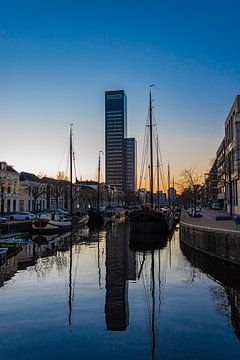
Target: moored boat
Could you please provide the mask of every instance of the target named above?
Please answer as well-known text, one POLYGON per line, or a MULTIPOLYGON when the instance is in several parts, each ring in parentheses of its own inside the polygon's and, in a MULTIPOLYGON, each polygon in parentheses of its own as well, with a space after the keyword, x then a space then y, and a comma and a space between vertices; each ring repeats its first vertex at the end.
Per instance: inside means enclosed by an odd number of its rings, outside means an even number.
POLYGON ((42 212, 32 223, 32 230, 35 232, 47 233, 48 232, 55 232, 64 231, 72 227, 72 223, 71 219, 65 218, 62 214, 57 211, 49 211, 47 212, 42 212))
MULTIPOLYGON (((139 210, 135 210, 129 215, 130 229, 130 241, 137 243, 154 243, 160 241, 160 236, 168 233, 169 229, 168 222, 166 217, 163 213, 158 210, 154 209, 153 192, 153 133, 152 110, 152 105, 151 88, 150 86, 149 107, 149 118, 146 127, 149 131, 147 145, 149 144, 149 162, 148 169, 149 175, 150 197, 150 207, 144 206, 139 210)), ((157 166, 158 164, 158 158, 157 160, 157 166)), ((143 152, 146 154, 146 151, 143 152)))

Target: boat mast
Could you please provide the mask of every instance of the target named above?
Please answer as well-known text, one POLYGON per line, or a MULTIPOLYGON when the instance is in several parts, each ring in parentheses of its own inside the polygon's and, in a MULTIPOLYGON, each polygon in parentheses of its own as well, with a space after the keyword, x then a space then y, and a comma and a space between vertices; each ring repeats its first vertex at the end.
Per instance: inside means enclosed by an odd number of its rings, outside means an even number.
POLYGON ((103 153, 100 149, 99 153, 98 164, 98 176, 97 183, 98 181, 97 196, 97 208, 99 211, 100 197, 100 178, 101 162, 101 153, 103 153))
POLYGON ((168 204, 170 209, 171 204, 170 199, 170 185, 171 187, 170 182, 170 165, 168 162, 168 204))
POLYGON ((160 207, 160 198, 159 194, 160 196, 159 191, 160 187, 159 182, 159 159, 158 148, 159 150, 158 143, 158 135, 157 138, 157 195, 158 211, 160 207))
POLYGON ((72 240, 72 233, 71 231, 70 241, 69 246, 70 244, 69 264, 69 288, 68 305, 68 320, 69 332, 71 332, 71 328, 72 312, 72 299, 73 295, 72 286, 72 255, 73 248, 72 250, 73 245, 72 240))
POLYGON ((72 158, 73 153, 72 138, 72 130, 73 124, 71 124, 70 129, 70 208, 71 216, 73 213, 73 191, 72 174, 72 158))
POLYGON ((150 120, 149 118, 150 136, 150 192, 151 208, 153 208, 153 133, 152 126, 153 128, 152 121, 152 104, 151 91, 151 87, 154 85, 151 85, 150 88, 149 109, 149 114, 150 120))

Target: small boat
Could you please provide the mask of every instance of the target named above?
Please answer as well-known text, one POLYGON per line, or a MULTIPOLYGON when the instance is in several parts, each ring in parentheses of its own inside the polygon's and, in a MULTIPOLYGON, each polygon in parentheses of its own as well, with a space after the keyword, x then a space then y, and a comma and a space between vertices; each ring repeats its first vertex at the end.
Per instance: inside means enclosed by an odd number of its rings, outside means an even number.
POLYGON ((1 262, 6 258, 8 250, 8 248, 7 248, 3 247, 5 248, 0 248, 0 262, 1 262))
POLYGON ((13 232, 11 233, 6 233, 0 234, 0 242, 1 240, 10 239, 20 239, 26 236, 28 234, 26 233, 19 233, 13 232))
POLYGON ((0 248, 6 248, 10 250, 13 249, 13 250, 18 249, 20 249, 22 244, 22 239, 6 238, 8 239, 1 239, 0 242, 0 248))
POLYGON ((72 224, 72 220, 69 218, 65 218, 62 214, 57 211, 45 211, 47 212, 42 212, 39 217, 36 218, 32 223, 32 230, 35 232, 47 233, 48 232, 55 232, 66 231, 66 230, 71 228, 72 224))
POLYGON ((39 217, 36 218, 32 223, 32 229, 34 232, 49 233, 54 233, 59 232, 66 231, 72 227, 79 226, 83 226, 87 224, 90 217, 86 214, 84 214, 80 216, 76 215, 65 217, 62 213, 57 210, 53 210, 51 211, 42 212, 39 217))

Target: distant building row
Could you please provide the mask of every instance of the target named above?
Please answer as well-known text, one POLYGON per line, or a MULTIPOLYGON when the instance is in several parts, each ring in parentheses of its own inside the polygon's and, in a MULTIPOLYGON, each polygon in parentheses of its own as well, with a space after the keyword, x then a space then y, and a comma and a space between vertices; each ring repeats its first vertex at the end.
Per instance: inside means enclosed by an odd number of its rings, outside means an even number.
MULTIPOLYGON (((70 209, 70 182, 66 180, 58 180, 47 177, 40 178, 33 174, 25 172, 18 173, 13 167, 2 161, 0 164, 0 213, 20 212, 24 212, 28 211, 33 212, 38 212, 47 209, 52 209, 61 208, 70 209)), ((74 211, 87 208, 89 206, 96 206, 97 193, 98 183, 93 181, 82 181, 80 182, 76 182, 73 186, 73 195, 74 211)), ((118 192, 112 187, 103 183, 100 186, 101 202, 105 204, 116 203, 116 205, 123 201, 122 194, 118 192)))
POLYGON ((225 135, 216 153, 216 157, 210 170, 206 177, 205 182, 206 193, 205 194, 205 201, 208 205, 215 202, 219 203, 221 208, 232 214, 240 214, 240 94, 235 99, 235 100, 225 121, 225 135))

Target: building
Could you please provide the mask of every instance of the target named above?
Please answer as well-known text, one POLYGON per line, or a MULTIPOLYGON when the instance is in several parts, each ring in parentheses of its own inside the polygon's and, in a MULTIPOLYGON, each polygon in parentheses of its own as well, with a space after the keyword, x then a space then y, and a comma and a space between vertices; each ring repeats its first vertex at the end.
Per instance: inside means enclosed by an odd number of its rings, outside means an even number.
POLYGON ((13 167, 9 165, 4 161, 0 162, 0 212, 2 213, 6 213, 18 211, 18 194, 19 178, 19 174, 13 167))
POLYGON ((124 138, 127 137, 127 98, 124 90, 116 90, 112 91, 106 91, 105 94, 105 171, 106 175, 105 179, 107 184, 115 186, 119 190, 123 190, 124 184, 124 174, 123 170, 124 154, 124 138))
POLYGON ((216 158, 212 167, 206 178, 205 185, 205 197, 208 201, 207 206, 210 202, 217 201, 222 209, 226 210, 231 214, 240 214, 240 95, 237 95, 229 112, 226 118, 224 126, 225 128, 225 135, 216 152, 216 158))
POLYGON ((225 138, 224 138, 221 143, 216 153, 216 157, 217 177, 217 202, 219 202, 221 210, 222 209, 227 210, 226 191, 226 168, 225 163, 226 165, 225 146, 225 138))
POLYGON ((20 175, 19 199, 19 211, 23 211, 38 212, 46 209, 46 184, 38 177, 34 174, 26 172, 21 172, 20 175))
POLYGON ((135 138, 125 138, 124 141, 124 172, 125 176, 124 187, 124 191, 129 193, 133 193, 136 191, 137 185, 137 146, 135 138))
POLYGON ((212 204, 218 202, 218 176, 217 159, 215 159, 209 171, 206 175, 205 180, 205 185, 204 204, 206 206, 211 207, 212 204))
POLYGON ((225 121, 225 163, 224 163, 226 182, 227 206, 227 210, 231 213, 236 214, 240 214, 240 192, 240 129, 240 94, 235 99, 235 100, 225 121))
POLYGON ((170 187, 168 190, 168 205, 170 206, 174 206, 175 204, 176 197, 177 195, 176 191, 174 187, 170 187))
POLYGON ((133 192, 136 190, 137 165, 137 155, 136 140, 133 138, 127 138, 127 98, 124 90, 105 91, 105 179, 106 183, 118 191, 133 192))

